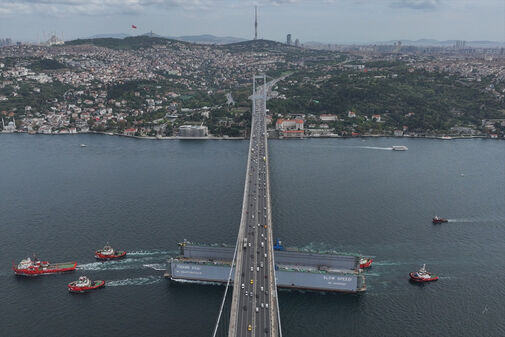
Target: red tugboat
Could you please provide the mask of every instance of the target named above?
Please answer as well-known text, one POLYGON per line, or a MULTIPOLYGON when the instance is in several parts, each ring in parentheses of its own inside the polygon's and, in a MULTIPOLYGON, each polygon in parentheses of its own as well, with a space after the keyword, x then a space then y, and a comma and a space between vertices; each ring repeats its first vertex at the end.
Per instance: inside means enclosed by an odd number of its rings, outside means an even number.
POLYGON ((370 258, 361 257, 360 260, 360 269, 363 269, 371 267, 373 260, 374 259, 370 258))
POLYGON ((105 285, 105 281, 102 280, 92 281, 87 277, 86 276, 82 276, 76 281, 72 282, 68 284, 68 289, 70 292, 79 293, 83 293, 87 291, 97 289, 102 287, 105 285))
POLYGON ((448 222, 448 219, 437 217, 439 216, 435 216, 432 220, 433 224, 437 224, 446 223, 448 222))
POLYGON ((425 282, 429 282, 438 280, 438 276, 431 273, 427 272, 425 268, 425 264, 423 264, 422 268, 418 271, 409 273, 410 279, 412 281, 421 283, 425 282))
POLYGON ((121 258, 125 256, 126 256, 126 251, 115 251, 111 246, 107 244, 103 249, 100 249, 95 252, 95 257, 100 260, 108 260, 121 258))
POLYGON ((49 274, 59 273, 63 272, 74 271, 77 266, 77 262, 51 263, 47 261, 39 261, 34 255, 33 259, 29 258, 22 260, 17 266, 13 264, 13 270, 16 275, 27 276, 35 276, 49 274))

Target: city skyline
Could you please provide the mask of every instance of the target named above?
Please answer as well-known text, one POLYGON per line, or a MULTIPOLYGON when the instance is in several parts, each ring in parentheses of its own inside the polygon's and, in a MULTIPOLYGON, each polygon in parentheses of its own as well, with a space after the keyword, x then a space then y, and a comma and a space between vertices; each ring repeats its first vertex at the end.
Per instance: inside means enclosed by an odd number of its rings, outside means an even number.
POLYGON ((382 0, 371 3, 354 0, 329 0, 313 1, 301 0, 249 1, 238 4, 229 0, 158 0, 103 1, 59 0, 38 1, 34 0, 0 0, 0 30, 3 36, 18 41, 38 41, 48 37, 51 32, 67 40, 87 37, 98 34, 122 33, 136 35, 153 31, 164 36, 212 34, 218 36, 231 36, 247 39, 254 39, 254 6, 258 5, 258 38, 285 41, 288 32, 301 41, 316 41, 326 43, 370 43, 380 41, 411 39, 464 40, 480 40, 503 41, 505 36, 504 3, 497 0, 476 1, 432 0, 382 0), (133 23, 138 29, 131 29, 133 23))

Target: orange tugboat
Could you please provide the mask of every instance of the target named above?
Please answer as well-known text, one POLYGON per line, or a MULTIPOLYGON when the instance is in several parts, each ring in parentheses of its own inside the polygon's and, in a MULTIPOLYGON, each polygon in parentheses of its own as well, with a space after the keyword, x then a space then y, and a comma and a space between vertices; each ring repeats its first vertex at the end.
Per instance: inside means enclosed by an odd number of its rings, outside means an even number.
POLYGON ((425 268, 425 264, 423 264, 422 268, 418 271, 409 273, 410 279, 411 281, 423 283, 421 282, 429 282, 438 280, 438 276, 431 273, 427 272, 425 268))
POLYGON ((374 259, 370 258, 361 257, 360 260, 360 269, 363 269, 371 267, 373 260, 374 259))
POLYGON ((95 252, 95 257, 100 260, 108 260, 121 258, 125 256, 126 256, 126 251, 115 251, 111 246, 107 244, 103 249, 100 249, 95 252))
POLYGON ((35 276, 49 274, 59 273, 63 272, 74 271, 77 266, 77 262, 51 263, 47 261, 39 261, 34 255, 33 259, 29 258, 22 260, 17 266, 13 264, 13 270, 16 275, 27 276, 35 276))
POLYGON ((92 281, 88 278, 86 276, 82 276, 76 281, 72 282, 68 284, 68 289, 70 292, 79 293, 83 293, 87 291, 97 289, 102 287, 105 285, 105 281, 102 280, 92 281))

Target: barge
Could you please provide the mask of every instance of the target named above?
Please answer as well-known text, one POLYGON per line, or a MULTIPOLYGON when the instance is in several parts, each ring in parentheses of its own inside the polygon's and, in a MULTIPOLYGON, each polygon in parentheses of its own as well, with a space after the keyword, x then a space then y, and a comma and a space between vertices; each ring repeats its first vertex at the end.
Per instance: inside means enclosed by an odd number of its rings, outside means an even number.
MULTIPOLYGON (((290 249, 291 250, 274 251, 275 271, 276 281, 278 288, 285 288, 316 291, 357 293, 366 291, 365 278, 360 267, 361 256, 306 252, 290 249)), ((225 247, 198 245, 185 242, 180 244, 180 255, 169 260, 165 277, 174 282, 194 281, 216 283, 227 283, 234 252, 234 247, 225 247)), ((235 273, 231 272, 233 281, 235 273)))

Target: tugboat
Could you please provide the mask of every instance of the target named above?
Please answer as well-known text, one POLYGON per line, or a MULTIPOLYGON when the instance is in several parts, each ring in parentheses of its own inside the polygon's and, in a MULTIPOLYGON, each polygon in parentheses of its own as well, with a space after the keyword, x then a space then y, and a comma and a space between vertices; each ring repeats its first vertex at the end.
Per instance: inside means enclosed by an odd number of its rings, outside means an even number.
POLYGON ((89 290, 97 289, 102 287, 105 285, 105 281, 102 280, 92 281, 87 277, 85 276, 80 276, 78 281, 74 281, 68 284, 68 289, 70 292, 79 293, 83 293, 89 290))
POLYGON ((409 273, 410 279, 411 281, 423 283, 424 282, 429 282, 438 280, 438 276, 431 273, 427 272, 425 268, 425 264, 423 264, 422 268, 418 271, 409 273))
POLYGON ((109 244, 105 245, 103 249, 100 249, 95 252, 95 257, 100 260, 108 260, 121 258, 125 256, 126 256, 126 251, 115 251, 109 244))
POLYGON ((370 258, 361 257, 359 262, 360 264, 360 269, 363 269, 371 267, 373 260, 374 259, 370 258))
POLYGON ((432 220, 433 224, 437 224, 446 223, 448 222, 448 219, 437 217, 439 216, 435 216, 432 220))
POLYGON ((63 272, 74 271, 77 266, 77 262, 51 263, 47 261, 39 261, 34 255, 33 259, 29 258, 23 259, 17 266, 13 264, 13 270, 16 275, 27 276, 35 276, 49 274, 59 273, 63 272))

